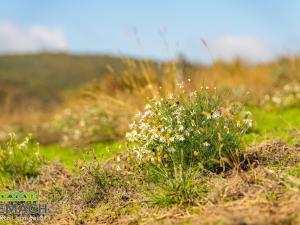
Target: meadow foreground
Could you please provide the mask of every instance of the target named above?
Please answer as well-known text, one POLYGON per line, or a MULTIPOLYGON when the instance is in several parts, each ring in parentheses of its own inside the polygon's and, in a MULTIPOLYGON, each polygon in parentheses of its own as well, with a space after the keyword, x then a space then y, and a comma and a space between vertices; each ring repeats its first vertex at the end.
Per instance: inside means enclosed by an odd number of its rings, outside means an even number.
MULTIPOLYGON (((207 74, 231 68, 231 72, 225 76, 213 76, 213 81, 207 82, 202 69, 190 68, 191 76, 186 78, 179 76, 178 64, 166 64, 160 72, 152 63, 128 61, 129 66, 121 77, 110 74, 98 82, 92 82, 75 93, 73 97, 48 112, 39 111, 41 116, 39 122, 19 123, 15 132, 3 136, 0 155, 1 191, 17 190, 38 192, 38 202, 46 203, 49 209, 45 220, 25 222, 43 224, 300 224, 300 209, 298 205, 300 194, 300 107, 300 90, 295 79, 285 75, 280 81, 268 74, 266 68, 258 67, 250 69, 241 65, 218 65, 204 70, 207 74), (254 81, 246 77, 233 81, 235 76, 234 68, 240 73, 263 73, 254 81), (31 131, 32 135, 25 135, 31 131)), ((17 224, 26 223, 15 218, 2 224, 17 224)), ((8 124, 11 131, 14 127, 8 124)))

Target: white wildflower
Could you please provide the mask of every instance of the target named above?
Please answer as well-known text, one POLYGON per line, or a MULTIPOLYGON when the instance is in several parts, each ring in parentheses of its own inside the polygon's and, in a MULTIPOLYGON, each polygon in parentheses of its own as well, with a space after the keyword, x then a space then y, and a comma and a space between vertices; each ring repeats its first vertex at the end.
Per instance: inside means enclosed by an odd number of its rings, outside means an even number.
POLYGON ((169 94, 168 97, 169 100, 173 99, 175 97, 171 94, 169 94))
POLYGON ((22 143, 18 145, 19 149, 24 149, 26 147, 27 143, 25 141, 23 142, 22 143))
POLYGON ((153 140, 154 139, 155 140, 159 139, 159 135, 155 133, 152 135, 153 140))
POLYGON ((253 121, 250 119, 246 119, 244 120, 245 124, 249 127, 252 127, 253 125, 253 121))
POLYGON ((142 159, 142 154, 139 152, 137 152, 136 155, 138 159, 142 159))
POLYGON ((184 87, 184 86, 183 82, 179 83, 179 81, 176 85, 180 88, 178 89, 183 89, 184 87))
POLYGON ((170 153, 172 153, 176 151, 175 148, 169 148, 167 151, 170 153))
POLYGON ((147 117, 148 116, 152 117, 154 114, 154 112, 150 110, 146 110, 148 111, 145 111, 144 115, 147 117))
POLYGON ((131 130, 135 128, 135 122, 134 122, 130 124, 129 125, 129 129, 131 130))
POLYGON ((152 108, 152 106, 148 104, 145 106, 145 110, 148 110, 152 108))
POLYGON ((176 138, 180 141, 184 141, 185 140, 184 136, 180 135, 176 138))
POLYGON ((204 141, 203 146, 208 147, 211 145, 207 142, 205 142, 204 141))
POLYGON ((122 170, 120 166, 117 166, 116 171, 118 172, 122 172, 122 170))
POLYGON ((215 111, 212 115, 213 120, 214 119, 217 119, 221 117, 221 115, 219 111, 215 111))
POLYGON ((188 138, 190 136, 190 132, 187 130, 186 129, 185 134, 188 138))
POLYGON ((183 125, 180 125, 178 129, 179 131, 183 131, 184 129, 183 125))
POLYGON ((189 95, 190 97, 194 97, 198 94, 197 93, 195 90, 194 92, 190 92, 189 95))
POLYGON ((139 112, 135 114, 136 119, 137 118, 141 117, 142 113, 140 112, 139 112))
POLYGON ((251 112, 247 111, 244 113, 244 118, 248 118, 251 114, 251 112))
POLYGON ((192 120, 191 123, 192 127, 195 127, 196 125, 195 120, 192 120))
POLYGON ((126 139, 131 142, 132 141, 134 141, 137 134, 137 132, 138 131, 134 130, 131 132, 127 132, 126 135, 126 139))
POLYGON ((164 142, 162 143, 166 142, 166 138, 164 137, 160 137, 160 142, 164 142))
POLYGON ((8 135, 10 138, 10 139, 14 139, 16 136, 16 134, 12 132, 9 132, 8 135))
POLYGON ((155 103, 156 106, 160 106, 161 104, 161 102, 159 101, 155 103))

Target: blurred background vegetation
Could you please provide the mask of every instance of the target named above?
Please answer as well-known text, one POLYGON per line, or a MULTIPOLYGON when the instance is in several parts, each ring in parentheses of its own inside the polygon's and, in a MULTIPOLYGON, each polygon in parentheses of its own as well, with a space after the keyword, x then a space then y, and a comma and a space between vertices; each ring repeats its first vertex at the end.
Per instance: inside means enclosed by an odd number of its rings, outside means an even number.
POLYGON ((299 106, 300 57, 281 58, 271 63, 249 64, 239 60, 228 63, 217 61, 210 65, 192 64, 182 54, 174 61, 164 61, 142 60, 132 58, 96 55, 92 56, 61 54, 34 54, 30 55, 18 55, 0 56, 0 86, 1 118, 0 133, 3 138, 8 132, 25 133, 31 132, 44 144, 61 142, 67 144, 84 144, 105 141, 119 140, 123 138, 132 115, 142 108, 147 99, 157 95, 164 96, 172 92, 176 92, 176 82, 188 83, 188 90, 200 89, 202 86, 217 87, 220 93, 230 99, 240 101, 251 107, 258 107, 274 105, 282 107, 299 106), (187 82, 190 78, 193 82, 187 82))

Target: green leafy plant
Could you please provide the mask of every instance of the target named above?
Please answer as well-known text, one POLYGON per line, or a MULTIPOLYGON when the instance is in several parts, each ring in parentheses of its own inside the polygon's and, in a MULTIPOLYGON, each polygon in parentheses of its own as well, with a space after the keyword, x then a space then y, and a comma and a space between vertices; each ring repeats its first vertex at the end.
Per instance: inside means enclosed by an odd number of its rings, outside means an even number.
POLYGON ((129 144, 129 151, 138 164, 147 164, 158 168, 162 166, 174 170, 180 166, 183 170, 201 164, 206 169, 214 171, 220 168, 220 166, 230 166, 241 148, 241 138, 252 125, 252 120, 248 119, 249 113, 245 113, 244 118, 241 119, 240 107, 235 104, 226 107, 221 105, 221 98, 205 89, 200 92, 192 92, 187 98, 183 95, 179 96, 171 96, 167 99, 152 100, 145 108, 145 112, 137 114, 137 120, 130 125, 131 132, 127 133, 127 137, 129 144))
POLYGON ((23 141, 18 142, 14 134, 10 133, 7 141, 0 146, 0 173, 7 175, 15 179, 37 177, 40 173, 40 168, 44 161, 39 152, 39 145, 32 140, 31 135, 25 137, 23 141))
MULTIPOLYGON (((220 97, 214 91, 210 91, 208 87, 198 92, 192 92, 188 96, 183 92, 177 96, 170 95, 167 99, 160 98, 151 100, 143 112, 136 115, 136 120, 130 126, 131 131, 126 135, 128 140, 128 152, 135 168, 154 178, 152 181, 162 184, 173 191, 168 190, 169 197, 179 191, 181 196, 190 195, 189 193, 193 188, 191 184, 195 179, 193 178, 199 169, 206 169, 215 172, 221 171, 238 163, 241 156, 242 142, 242 137, 252 125, 252 120, 249 118, 250 112, 242 113, 240 105, 234 104, 226 106, 220 97)), ((171 202, 183 202, 181 200, 174 198, 171 202)))
POLYGON ((193 203, 196 199, 200 197, 207 192, 207 188, 203 184, 199 178, 199 176, 201 173, 201 169, 195 169, 191 168, 185 172, 179 168, 177 172, 174 177, 170 177, 167 170, 162 169, 160 170, 153 170, 151 179, 155 181, 154 185, 149 188, 150 190, 146 192, 150 197, 152 203, 166 206, 172 204, 186 204, 193 203))

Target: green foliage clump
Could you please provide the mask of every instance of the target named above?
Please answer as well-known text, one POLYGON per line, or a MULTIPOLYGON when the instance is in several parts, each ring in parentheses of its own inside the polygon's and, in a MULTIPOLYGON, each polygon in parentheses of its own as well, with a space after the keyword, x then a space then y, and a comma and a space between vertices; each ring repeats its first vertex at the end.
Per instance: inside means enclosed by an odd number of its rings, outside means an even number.
POLYGON ((150 196, 152 203, 167 206, 173 204, 192 204, 197 199, 207 193, 207 187, 203 184, 201 178, 200 180, 201 169, 190 168, 186 171, 179 170, 173 178, 169 178, 166 170, 159 171, 155 170, 152 171, 154 176, 151 177, 154 178, 156 184, 150 187, 150 191, 145 192, 150 196))
POLYGON ((39 148, 38 144, 34 143, 30 135, 24 138, 24 140, 20 142, 17 141, 15 135, 10 132, 8 140, 4 143, 0 145, 0 173, 4 175, 12 178, 15 180, 25 178, 30 178, 38 176, 40 173, 40 168, 44 161, 39 152, 39 148))
MULTIPOLYGON (((61 142, 68 145, 73 144, 79 145, 99 142, 117 140, 120 138, 123 131, 122 121, 123 117, 119 115, 123 112, 121 111, 113 111, 114 108, 112 104, 108 105, 102 101, 101 103, 97 102, 87 102, 86 104, 70 108, 65 109, 62 113, 57 115, 53 127, 61 132, 62 134, 61 142)), ((124 115, 123 113, 124 119, 126 119, 126 115, 124 115)))
MULTIPOLYGON (((242 137, 252 125, 252 120, 248 118, 250 113, 246 113, 242 116, 241 108, 238 104, 225 105, 215 91, 211 91, 207 88, 197 92, 192 92, 187 96, 183 93, 178 96, 170 96, 165 99, 153 99, 145 108, 144 112, 136 115, 136 120, 130 126, 131 131, 127 135, 130 157, 137 168, 154 178, 153 181, 162 183, 166 190, 170 189, 178 191, 185 196, 191 195, 195 178, 201 169, 206 169, 215 172, 217 172, 228 167, 233 167, 239 160, 242 147, 242 137)), ((183 198, 179 202, 181 202, 189 199, 183 198)), ((178 202, 175 198, 170 202, 178 202)))
POLYGON ((252 121, 248 117, 249 113, 245 113, 245 118, 241 120, 239 106, 233 104, 228 107, 222 106, 220 97, 206 90, 199 92, 192 92, 189 97, 181 96, 171 96, 167 99, 152 100, 145 108, 145 112, 137 114, 137 120, 130 125, 131 130, 127 135, 130 147, 130 152, 138 164, 149 165, 159 168, 169 168, 172 172, 176 168, 182 167, 183 170, 200 164, 206 169, 214 171, 221 166, 232 165, 234 158, 241 148, 241 138, 252 125, 252 121))

